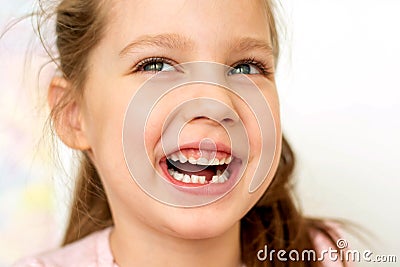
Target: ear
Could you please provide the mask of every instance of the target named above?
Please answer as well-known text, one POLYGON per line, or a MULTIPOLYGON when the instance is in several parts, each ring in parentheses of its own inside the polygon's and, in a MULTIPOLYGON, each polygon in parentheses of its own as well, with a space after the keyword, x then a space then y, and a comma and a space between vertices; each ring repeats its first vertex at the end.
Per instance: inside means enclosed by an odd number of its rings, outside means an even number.
POLYGON ((71 84, 64 78, 60 77, 54 77, 51 82, 48 91, 48 102, 50 109, 54 114, 53 118, 51 118, 56 132, 62 142, 71 148, 81 150, 86 150, 90 149, 84 128, 81 109, 77 100, 70 90, 72 90, 71 84))

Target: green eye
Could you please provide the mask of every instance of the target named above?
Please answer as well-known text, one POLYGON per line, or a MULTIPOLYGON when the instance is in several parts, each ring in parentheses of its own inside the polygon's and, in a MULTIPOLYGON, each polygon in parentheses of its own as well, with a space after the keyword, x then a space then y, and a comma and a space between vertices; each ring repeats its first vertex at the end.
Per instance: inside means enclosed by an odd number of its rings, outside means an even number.
POLYGON ((174 69, 173 66, 167 63, 160 61, 153 61, 155 62, 150 62, 145 64, 142 66, 142 70, 148 72, 156 72, 167 71, 171 71, 174 69))
POLYGON ((238 64, 229 71, 228 75, 241 74, 260 74, 260 72, 258 69, 258 68, 251 64, 238 64))

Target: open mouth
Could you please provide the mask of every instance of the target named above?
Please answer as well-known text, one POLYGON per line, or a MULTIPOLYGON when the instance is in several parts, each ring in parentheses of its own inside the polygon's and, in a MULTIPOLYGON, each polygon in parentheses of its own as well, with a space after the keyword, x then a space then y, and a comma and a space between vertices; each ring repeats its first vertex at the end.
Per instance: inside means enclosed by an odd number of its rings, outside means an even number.
POLYGON ((160 165, 164 173, 171 182, 178 185, 195 186, 199 186, 211 184, 223 184, 229 181, 232 172, 230 164, 234 161, 234 157, 229 153, 217 151, 202 151, 191 149, 184 149, 167 156, 160 160, 160 165))

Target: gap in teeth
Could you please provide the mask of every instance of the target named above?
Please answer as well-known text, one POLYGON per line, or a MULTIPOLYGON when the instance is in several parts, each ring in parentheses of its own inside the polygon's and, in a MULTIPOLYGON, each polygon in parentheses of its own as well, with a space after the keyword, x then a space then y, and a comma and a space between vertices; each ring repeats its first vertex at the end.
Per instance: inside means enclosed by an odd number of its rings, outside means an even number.
POLYGON ((172 178, 173 177, 175 180, 180 181, 186 183, 198 184, 219 183, 224 183, 230 178, 230 174, 227 169, 223 170, 224 171, 218 170, 215 171, 215 175, 213 175, 209 181, 206 176, 197 175, 195 174, 191 174, 191 175, 180 172, 180 169, 176 167, 173 164, 169 163, 167 164, 168 172, 172 178))
POLYGON ((211 181, 207 181, 205 176, 199 176, 194 174, 190 175, 181 173, 178 171, 170 168, 169 167, 168 172, 172 178, 173 177, 175 180, 180 181, 186 183, 200 184, 215 183, 224 183, 229 180, 230 174, 226 169, 223 173, 219 170, 218 169, 216 175, 212 176, 212 180, 211 181))

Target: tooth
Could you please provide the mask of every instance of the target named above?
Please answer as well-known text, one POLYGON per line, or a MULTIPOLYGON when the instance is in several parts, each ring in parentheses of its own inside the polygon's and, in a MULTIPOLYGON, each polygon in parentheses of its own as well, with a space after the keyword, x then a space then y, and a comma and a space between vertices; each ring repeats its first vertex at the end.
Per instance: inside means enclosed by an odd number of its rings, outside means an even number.
POLYGON ((203 184, 206 182, 206 176, 199 176, 199 181, 202 185, 203 184))
POLYGON ((188 163, 195 164, 197 163, 197 160, 195 158, 191 157, 190 156, 188 161, 190 162, 188 163))
POLYGON ((198 183, 199 179, 199 176, 195 175, 191 175, 191 182, 194 183, 198 183))
POLYGON ((174 161, 178 161, 179 159, 179 158, 175 153, 171 155, 170 158, 170 159, 174 161))
POLYGON ((173 176, 176 180, 181 181, 183 179, 184 175, 183 174, 176 171, 175 171, 173 175, 173 176))
POLYGON ((219 170, 217 170, 216 175, 219 176, 223 173, 219 170))
POLYGON ((211 165, 219 165, 219 160, 216 158, 215 157, 211 165))
POLYGON ((232 160, 232 156, 230 156, 226 159, 225 164, 230 164, 232 160))
POLYGON ((224 183, 225 182, 225 178, 227 178, 223 175, 221 175, 221 177, 220 175, 218 179, 219 183, 224 183))
POLYGON ((228 170, 225 170, 223 174, 221 175, 225 176, 225 177, 227 180, 230 176, 230 172, 229 174, 228 170))
POLYGON ((168 172, 172 177, 175 171, 172 169, 168 169, 168 172))
POLYGON ((190 176, 186 174, 183 176, 183 180, 181 180, 185 183, 190 183, 191 181, 190 176))
POLYGON ((229 174, 227 171, 223 171, 225 172, 220 176, 219 180, 220 179, 221 182, 221 177, 224 181, 224 182, 228 180, 229 174))
POLYGON ((186 163, 187 162, 187 158, 182 154, 180 152, 179 157, 179 161, 182 163, 186 163))
POLYGON ((209 161, 205 158, 200 158, 197 160, 197 164, 200 165, 209 165, 209 161))
POLYGON ((225 164, 225 158, 223 158, 219 161, 219 165, 221 165, 225 164))
POLYGON ((212 178, 212 183, 218 183, 219 179, 217 175, 214 175, 212 178))

